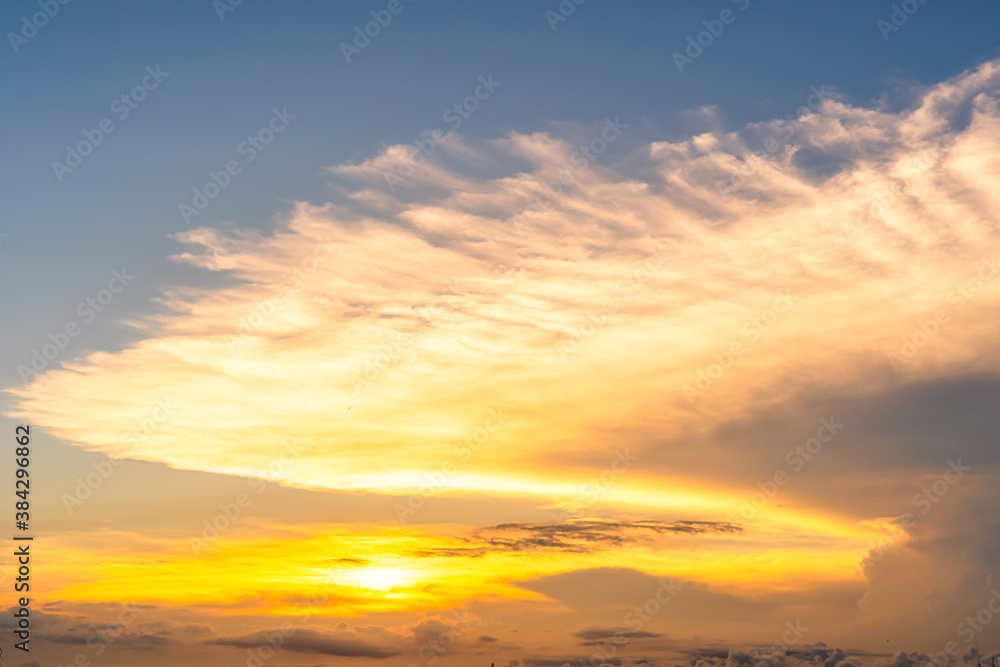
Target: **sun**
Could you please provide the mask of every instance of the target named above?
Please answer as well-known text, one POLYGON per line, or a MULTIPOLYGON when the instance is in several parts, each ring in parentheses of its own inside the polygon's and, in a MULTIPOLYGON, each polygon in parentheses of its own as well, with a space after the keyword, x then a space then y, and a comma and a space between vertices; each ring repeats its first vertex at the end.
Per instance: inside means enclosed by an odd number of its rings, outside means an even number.
POLYGON ((381 591, 408 585, 416 579, 415 573, 410 570, 401 568, 374 566, 376 567, 362 567, 354 569, 345 576, 345 583, 358 587, 381 591))

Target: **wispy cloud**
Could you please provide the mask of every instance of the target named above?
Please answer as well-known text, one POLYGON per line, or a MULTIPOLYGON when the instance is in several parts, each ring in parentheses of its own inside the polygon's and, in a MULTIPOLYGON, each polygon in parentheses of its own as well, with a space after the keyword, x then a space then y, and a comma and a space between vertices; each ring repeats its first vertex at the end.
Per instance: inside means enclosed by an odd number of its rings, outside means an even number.
MULTIPOLYGON (((764 137, 786 121, 642 146, 620 163, 591 161, 556 190, 548 186, 573 167, 574 143, 549 134, 511 135, 485 143, 449 137, 395 193, 385 190, 383 171, 408 149, 392 147, 368 161, 333 168, 331 176, 349 184, 346 205, 297 205, 274 231, 201 228, 177 235, 185 250, 174 259, 229 278, 222 286, 174 288, 161 296, 169 311, 133 320, 141 339, 119 351, 91 353, 43 373, 13 393, 9 414, 43 425, 53 435, 91 450, 194 470, 251 476, 267 469, 290 436, 302 443, 301 453, 269 479, 288 486, 404 494, 426 486, 435 495, 482 492, 554 506, 580 498, 581 483, 605 470, 608 452, 628 442, 650 454, 588 506, 632 509, 643 516, 630 521, 570 523, 553 528, 522 521, 448 543, 413 542, 401 551, 473 556, 500 551, 580 551, 656 535, 706 534, 717 540, 766 534, 824 546, 809 567, 848 569, 869 529, 817 507, 792 507, 790 494, 755 518, 754 535, 738 534, 721 522, 747 492, 733 483, 738 457, 698 468, 685 457, 685 447, 730 424, 794 405, 805 396, 838 396, 860 401, 918 382, 1000 370, 993 328, 1000 309, 1000 283, 991 272, 1000 254, 996 212, 1000 207, 1000 61, 923 90, 910 109, 857 107, 832 99, 797 120, 783 145, 726 195, 720 191, 764 137), (438 485, 427 477, 442 468, 493 406, 501 406, 510 423, 438 485), (120 425, 140 422, 162 396, 182 396, 185 410, 137 444, 125 441, 120 425), (595 317, 599 324, 566 364, 552 351, 595 317), (635 288, 634 278, 650 255, 667 258, 635 288), (693 398, 683 392, 704 371, 712 387, 693 398), (541 193, 550 193, 526 225, 514 222, 541 193), (379 370, 360 393, 351 380, 373 368, 379 370), (772 317, 773 304, 789 293, 795 306, 772 317), (920 351, 894 363, 907 343, 920 351), (402 335, 406 354, 388 355, 402 335)), ((772 561, 770 574, 790 566, 772 561)))

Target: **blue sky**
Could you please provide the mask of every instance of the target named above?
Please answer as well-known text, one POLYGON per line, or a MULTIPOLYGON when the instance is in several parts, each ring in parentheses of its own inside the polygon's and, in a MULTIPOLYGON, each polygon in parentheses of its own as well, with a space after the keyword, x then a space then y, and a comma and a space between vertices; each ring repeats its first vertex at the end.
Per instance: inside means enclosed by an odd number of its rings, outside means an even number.
MULTIPOLYGON (((544 11, 558 11, 558 2, 467 3, 406 1, 400 14, 348 65, 338 45, 386 3, 337 2, 266 3, 247 0, 220 18, 209 0, 157 4, 116 1, 89 4, 77 0, 66 5, 16 55, 9 45, 3 51, 5 154, 2 171, 4 210, 3 280, 27 285, 4 299, 7 312, 38 325, 17 330, 17 350, 47 328, 49 312, 60 313, 100 285, 109 266, 142 266, 141 279, 125 297, 141 304, 173 270, 164 257, 175 249, 166 236, 184 228, 176 206, 235 154, 237 144, 265 123, 273 107, 286 107, 298 118, 197 220, 203 224, 261 225, 296 200, 323 202, 332 196, 323 167, 370 158, 382 144, 410 143, 423 131, 442 126, 441 113, 473 91, 478 76, 493 74, 503 87, 460 128, 468 138, 548 130, 556 122, 592 123, 614 114, 631 123, 648 122, 660 138, 675 138, 694 128, 685 119, 686 110, 714 104, 729 127, 786 114, 801 105, 811 85, 831 84, 858 105, 880 96, 898 80, 939 81, 996 54, 995 31, 1000 9, 995 3, 930 1, 885 42, 875 22, 891 15, 891 2, 752 2, 745 12, 730 2, 585 2, 553 31, 544 11), (110 113, 110 102, 140 82, 146 67, 159 65, 169 75, 77 170, 58 183, 50 164, 110 113), (726 8, 736 9, 737 18, 682 75, 670 56, 726 8)), ((20 30, 22 17, 38 11, 36 2, 6 2, 0 15, 4 32, 20 30)), ((8 377, 11 359, 6 351, 2 377, 8 377)))

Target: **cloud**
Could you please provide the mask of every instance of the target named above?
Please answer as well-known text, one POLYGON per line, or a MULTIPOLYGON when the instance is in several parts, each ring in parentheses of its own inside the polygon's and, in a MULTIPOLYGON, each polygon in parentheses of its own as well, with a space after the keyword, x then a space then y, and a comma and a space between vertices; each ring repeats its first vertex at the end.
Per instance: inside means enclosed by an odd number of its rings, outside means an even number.
POLYGON ((340 558, 335 558, 325 559, 324 562, 337 565, 365 565, 370 563, 369 559, 364 559, 345 557, 340 558))
MULTIPOLYGON (((532 657, 524 658, 524 664, 528 667, 563 667, 565 664, 571 666, 583 664, 589 664, 591 656, 563 656, 561 657, 532 657)), ((622 659, 620 658, 604 658, 597 664, 622 665, 622 659)))
POLYGON ((522 551, 538 548, 555 549, 578 552, 588 552, 644 540, 642 533, 647 532, 655 535, 670 534, 737 533, 743 530, 737 525, 726 522, 680 521, 669 523, 649 520, 628 522, 616 521, 576 521, 554 524, 530 524, 518 523, 502 524, 478 531, 478 537, 489 543, 489 550, 522 551))
MULTIPOLYGON (((757 148, 739 134, 705 134, 679 143, 655 142, 645 149, 656 172, 643 182, 607 167, 572 168, 572 146, 546 135, 514 135, 464 151, 471 160, 509 155, 529 162, 531 170, 479 180, 458 171, 380 217, 364 216, 346 206, 297 206, 276 231, 197 229, 178 236, 187 248, 176 259, 235 279, 229 287, 170 289, 162 298, 170 313, 133 318, 143 339, 117 352, 95 352, 38 376, 21 390, 8 414, 40 423, 55 435, 93 450, 192 469, 241 474, 265 471, 293 432, 303 442, 303 452, 274 473, 277 480, 292 485, 383 490, 411 487, 483 418, 490 406, 508 405, 525 452, 565 450, 587 433, 594 452, 610 444, 605 431, 628 415, 644 415, 645 425, 674 432, 821 384, 844 391, 872 391, 894 381, 887 354, 902 359, 898 379, 917 379, 973 364, 998 371, 988 322, 998 310, 999 281, 985 283, 969 298, 949 294, 993 262, 997 203, 998 64, 992 62, 927 90, 917 107, 894 113, 831 101, 796 122, 793 136, 771 157, 760 161, 727 197, 716 186, 751 165, 743 156, 757 148), (910 359, 903 345, 940 309, 949 311, 949 323, 910 359), (699 382, 702 373, 739 341, 746 352, 722 378, 699 382), (176 413, 149 433, 130 436, 166 397, 178 401, 176 413), (840 156, 822 182, 814 182, 816 151, 840 156), (779 294, 789 294, 795 308, 772 322, 767 311, 779 294), (569 168, 574 180, 553 197, 546 189, 554 176, 569 168), (566 423, 553 417, 584 403, 592 407, 566 423), (545 205, 524 216, 525 206, 544 194, 545 205)), ((512 486, 520 448, 506 447, 478 457, 445 485, 483 484, 484 470, 503 471, 494 491, 512 486)), ((378 162, 337 168, 343 176, 381 178, 378 162)), ((367 199, 392 200, 393 194, 362 191, 367 199)))
POLYGON ((717 533, 741 533, 742 527, 728 522, 684 521, 667 522, 644 520, 627 522, 607 520, 569 520, 562 523, 541 524, 509 523, 476 530, 471 537, 463 539, 470 547, 448 547, 412 551, 412 555, 419 557, 466 557, 479 558, 491 553, 542 550, 564 551, 574 553, 590 553, 639 542, 651 544, 653 537, 664 534, 695 535, 717 533))
MULTIPOLYGON (((227 287, 169 289, 161 299, 170 311, 132 319, 142 339, 120 351, 93 353, 46 372, 19 390, 9 414, 41 424, 58 437, 107 454, 167 463, 174 467, 249 475, 275 468, 274 479, 295 486, 395 490, 418 486, 422 474, 447 462, 452 444, 476 430, 491 406, 502 405, 518 422, 496 438, 522 442, 481 453, 443 486, 560 494, 559 476, 519 483, 520 457, 584 448, 597 453, 612 445, 610 430, 639 414, 641 426, 676 434, 822 384, 842 392, 870 392, 893 383, 972 366, 999 370, 989 322, 1000 310, 1000 281, 986 282, 967 298, 950 292, 975 280, 1000 250, 996 235, 1000 65, 992 62, 927 90, 916 107, 895 113, 832 101, 795 122, 793 135, 770 158, 754 161, 742 157, 757 148, 740 134, 706 134, 678 143, 656 142, 644 149, 654 171, 644 182, 608 166, 573 167, 572 146, 548 135, 515 135, 463 150, 460 159, 519 158, 531 169, 479 180, 457 169, 399 202, 391 192, 356 191, 359 198, 396 203, 393 212, 370 216, 346 206, 299 204, 272 234, 246 229, 196 229, 177 236, 187 249, 174 258, 235 280, 227 287), (905 344, 942 308, 950 314, 937 335, 908 358, 905 344), (175 399, 179 407, 150 433, 135 433, 163 399, 175 399), (278 467, 274 458, 293 433, 302 441, 302 452, 278 467), (551 180, 567 169, 574 179, 552 195, 551 180), (771 319, 781 294, 795 306, 771 319), (747 171, 727 196, 717 186, 747 171), (743 344, 740 360, 724 361, 734 343, 743 344), (733 367, 714 380, 713 363, 733 367), (898 375, 891 370, 888 355, 901 359, 898 375)), ((342 177, 381 179, 380 159, 335 170, 342 177)))
MULTIPOLYGON (((908 108, 858 107, 836 99, 797 119, 643 145, 619 161, 574 162, 574 143, 554 133, 512 134, 484 143, 453 137, 396 193, 384 188, 384 173, 405 150, 395 146, 360 164, 335 166, 330 176, 352 184, 343 203, 295 205, 273 230, 203 228, 180 234, 177 259, 212 277, 162 293, 163 310, 131 318, 136 340, 122 349, 81 355, 15 389, 8 413, 84 449, 186 469, 258 477, 301 488, 367 490, 418 504, 428 495, 532 498, 532 509, 579 507, 579 520, 551 528, 539 516, 506 523, 435 550, 414 539, 394 553, 489 557, 549 550, 568 558, 595 548, 643 546, 645 536, 739 544, 741 561, 717 559, 711 574, 739 582, 740 566, 754 563, 788 589, 808 583, 831 594, 812 609, 843 620, 861 577, 853 569, 874 524, 908 510, 921 477, 936 473, 950 447, 980 455, 981 475, 995 471, 993 401, 1000 369, 994 326, 1000 311, 1000 236, 1000 61, 991 61, 947 81, 917 89, 908 108), (793 447, 806 441, 831 405, 856 418, 829 452, 829 471, 810 468, 739 533, 721 527, 793 447), (769 547, 793 542, 807 545, 797 558, 777 559, 769 547)), ((993 580, 1000 559, 992 494, 981 481, 960 488, 908 533, 907 541, 863 572, 870 586, 857 612, 862 619, 904 618, 910 635, 924 634, 925 604, 947 636, 993 580)), ((634 568, 603 572, 566 566, 561 573, 521 577, 521 588, 588 610, 586 594, 618 604, 642 603, 653 578, 634 568)), ((777 596, 728 595, 691 584, 693 619, 723 615, 731 630, 752 613, 776 613, 777 596)))
POLYGON ((625 628, 613 628, 591 627, 572 633, 576 636, 588 640, 603 639, 615 637, 640 638, 656 638, 662 636, 662 634, 644 631, 631 631, 625 628))
POLYGON ((246 636, 214 639, 206 643, 252 649, 262 646, 276 646, 291 652, 317 654, 344 657, 386 658, 401 654, 401 650, 376 646, 348 633, 324 633, 308 629, 294 629, 290 633, 279 630, 258 632, 246 636))
POLYGON ((439 619, 435 618, 423 620, 411 628, 410 631, 417 645, 422 645, 439 640, 441 636, 452 632, 452 626, 446 624, 439 619))
MULTIPOLYGON (((791 646, 775 650, 769 647, 755 646, 747 646, 739 648, 697 648, 683 649, 681 653, 691 656, 687 667, 815 667, 819 665, 826 667, 843 667, 864 665, 870 667, 901 667, 893 662, 886 661, 884 655, 858 650, 831 649, 821 643, 799 647, 791 646)), ((895 660, 906 658, 908 654, 902 653, 895 660)))

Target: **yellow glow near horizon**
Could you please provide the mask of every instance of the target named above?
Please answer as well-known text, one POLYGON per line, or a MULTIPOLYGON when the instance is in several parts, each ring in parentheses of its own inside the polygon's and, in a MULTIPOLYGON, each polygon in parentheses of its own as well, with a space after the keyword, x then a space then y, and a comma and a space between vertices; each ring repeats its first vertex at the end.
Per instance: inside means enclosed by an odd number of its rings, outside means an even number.
POLYGON ((293 613, 296 605, 289 599, 313 597, 318 590, 331 598, 315 613, 358 616, 374 612, 444 609, 486 596, 514 599, 536 599, 540 596, 512 583, 576 570, 612 566, 707 583, 755 594, 763 589, 794 590, 824 582, 858 580, 857 564, 868 549, 859 539, 771 526, 763 541, 758 534, 661 535, 652 541, 644 533, 635 541, 586 553, 540 547, 509 551, 486 540, 470 541, 467 528, 457 526, 428 528, 347 525, 339 527, 304 526, 292 533, 275 532, 270 538, 239 529, 221 538, 197 558, 189 551, 164 549, 156 558, 135 554, 105 558, 102 553, 64 544, 61 562, 76 564, 59 572, 48 595, 69 600, 111 601, 125 596, 159 605, 228 604, 242 599, 259 598, 247 613, 293 613), (816 548, 817 539, 828 543, 821 551, 816 548), (478 554, 467 551, 478 546, 486 549, 478 554))
POLYGON ((411 585, 417 578, 417 574, 413 570, 391 567, 362 567, 346 572, 338 569, 334 575, 341 583, 348 584, 371 590, 380 591, 411 585))

